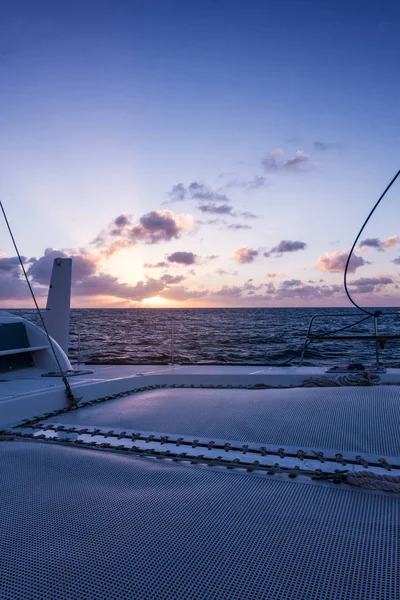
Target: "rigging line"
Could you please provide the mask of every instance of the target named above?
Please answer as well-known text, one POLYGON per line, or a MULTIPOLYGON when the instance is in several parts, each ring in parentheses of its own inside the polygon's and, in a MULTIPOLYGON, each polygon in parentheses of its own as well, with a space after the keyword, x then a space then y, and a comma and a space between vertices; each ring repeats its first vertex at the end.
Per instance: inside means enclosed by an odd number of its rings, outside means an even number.
MULTIPOLYGON (((377 317, 382 313, 379 310, 371 312, 359 306, 352 298, 347 286, 347 275, 350 262, 352 256, 356 245, 362 233, 371 217, 382 200, 400 175, 400 169, 387 186, 369 213, 358 233, 354 241, 347 258, 344 273, 344 287, 346 295, 352 304, 362 312, 366 314, 367 318, 342 328, 321 334, 320 335, 328 336, 356 325, 371 317, 377 317)), ((305 342, 303 346, 304 350, 311 344, 314 339, 318 339, 319 336, 314 336, 307 342, 305 342)), ((296 355, 281 365, 285 365, 296 357, 296 355)))
POLYGON ((71 405, 77 405, 77 400, 72 391, 69 383, 63 372, 50 335, 49 334, 37 302, 35 295, 28 277, 11 228, 2 202, 0 200, 0 207, 4 217, 6 225, 20 264, 38 314, 43 328, 45 332, 51 349, 55 359, 63 382, 65 387, 68 400, 71 405))
POLYGON ((351 324, 334 330, 322 332, 321 333, 312 335, 312 339, 317 339, 323 336, 323 337, 331 335, 351 328, 369 319, 374 315, 367 315, 367 316, 362 318, 362 319, 352 323, 351 324))
POLYGON ((371 318, 373 315, 368 314, 367 317, 362 318, 362 319, 340 328, 333 330, 320 333, 309 338, 309 340, 304 343, 298 352, 294 354, 294 355, 284 362, 279 364, 278 366, 284 366, 293 360, 299 358, 303 350, 306 350, 313 341, 318 340, 322 336, 328 336, 338 332, 346 330, 351 328, 371 318))
POLYGON ((383 192, 380 197, 371 210, 358 233, 357 237, 355 239, 348 256, 344 272, 344 288, 347 296, 351 303, 357 308, 361 311, 371 316, 379 317, 380 311, 376 311, 373 313, 361 307, 353 300, 349 291, 347 287, 347 274, 352 254, 359 239, 364 229, 372 215, 386 194, 398 178, 400 174, 400 169, 390 182, 383 192))

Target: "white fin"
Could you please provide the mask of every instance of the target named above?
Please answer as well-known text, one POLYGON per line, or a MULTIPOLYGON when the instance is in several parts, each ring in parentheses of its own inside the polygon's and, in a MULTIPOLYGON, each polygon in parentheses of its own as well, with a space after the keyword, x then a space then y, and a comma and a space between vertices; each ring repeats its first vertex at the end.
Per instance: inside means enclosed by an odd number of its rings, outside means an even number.
POLYGON ((49 334, 61 347, 68 357, 69 335, 70 311, 71 282, 72 262, 72 258, 56 258, 54 260, 49 290, 44 320, 49 334))

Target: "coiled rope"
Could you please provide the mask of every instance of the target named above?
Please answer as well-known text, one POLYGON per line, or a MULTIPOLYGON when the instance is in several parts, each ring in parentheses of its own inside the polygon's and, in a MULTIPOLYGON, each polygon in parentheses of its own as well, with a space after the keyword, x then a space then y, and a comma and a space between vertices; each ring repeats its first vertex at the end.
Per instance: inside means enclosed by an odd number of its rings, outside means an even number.
POLYGON ((365 371, 352 374, 347 374, 339 375, 335 378, 331 378, 327 376, 313 377, 304 380, 300 387, 334 387, 357 386, 375 386, 381 384, 381 378, 376 374, 365 371))

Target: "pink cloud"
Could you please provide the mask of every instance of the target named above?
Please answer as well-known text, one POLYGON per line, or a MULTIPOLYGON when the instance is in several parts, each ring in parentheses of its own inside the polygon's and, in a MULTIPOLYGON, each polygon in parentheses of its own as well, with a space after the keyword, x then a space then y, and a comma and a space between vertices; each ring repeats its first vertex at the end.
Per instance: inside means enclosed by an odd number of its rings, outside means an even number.
POLYGON ((249 263, 253 262, 258 255, 259 254, 257 250, 249 248, 250 247, 243 247, 235 250, 234 253, 235 259, 238 263, 242 264, 249 263))
POLYGON ((399 236, 391 236, 382 242, 382 247, 385 249, 387 249, 395 247, 399 244, 400 240, 399 236))
MULTIPOLYGON (((319 257, 315 266, 322 271, 334 273, 342 273, 344 271, 348 256, 348 252, 335 252, 331 253, 327 253, 319 257)), ((366 264, 370 264, 361 257, 353 254, 349 264, 349 273, 354 273, 358 268, 363 266, 366 264)))

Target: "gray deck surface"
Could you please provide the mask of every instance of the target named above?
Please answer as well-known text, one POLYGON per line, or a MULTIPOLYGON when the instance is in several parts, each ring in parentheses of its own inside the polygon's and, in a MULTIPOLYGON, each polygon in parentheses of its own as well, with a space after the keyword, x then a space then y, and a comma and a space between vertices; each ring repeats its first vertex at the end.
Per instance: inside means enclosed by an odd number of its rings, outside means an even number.
POLYGON ((2 500, 0 504, 0 599, 71 599, 206 600, 226 599, 233 600, 317 600, 387 600, 397 598, 400 587, 399 554, 400 498, 346 490, 342 488, 275 480, 265 477, 142 458, 127 457, 105 452, 28 442, 0 442, 0 474, 2 485, 2 500))
POLYGON ((400 456, 400 388, 393 386, 370 387, 270 389, 257 391, 216 389, 168 389, 141 393, 71 412, 55 418, 51 418, 51 422, 120 428, 232 440, 247 442, 342 450, 380 454, 387 456, 400 456))

